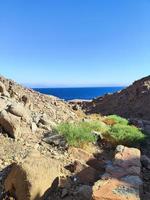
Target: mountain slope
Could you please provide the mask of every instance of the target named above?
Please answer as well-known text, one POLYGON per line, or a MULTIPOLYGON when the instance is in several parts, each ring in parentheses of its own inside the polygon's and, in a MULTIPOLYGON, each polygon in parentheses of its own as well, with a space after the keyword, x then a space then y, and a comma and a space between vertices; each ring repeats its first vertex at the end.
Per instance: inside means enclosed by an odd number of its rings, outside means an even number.
POLYGON ((134 82, 132 85, 121 91, 117 92, 113 94, 108 94, 102 97, 97 98, 95 99, 91 102, 84 102, 83 107, 86 111, 88 113, 100 113, 104 115, 112 114, 116 114, 120 115, 124 117, 132 117, 144 119, 150 119, 150 76, 146 77, 134 82))

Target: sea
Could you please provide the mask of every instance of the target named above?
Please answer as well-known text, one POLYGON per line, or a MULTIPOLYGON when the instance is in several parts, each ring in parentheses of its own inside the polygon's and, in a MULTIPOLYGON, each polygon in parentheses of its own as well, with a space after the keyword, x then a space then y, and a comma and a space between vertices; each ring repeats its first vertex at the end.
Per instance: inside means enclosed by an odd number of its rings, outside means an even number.
POLYGON ((113 93, 121 90, 125 88, 126 87, 82 87, 78 88, 33 88, 34 90, 44 94, 51 95, 55 96, 67 101, 75 99, 87 100, 91 100, 97 97, 103 96, 104 95, 108 93, 113 93))

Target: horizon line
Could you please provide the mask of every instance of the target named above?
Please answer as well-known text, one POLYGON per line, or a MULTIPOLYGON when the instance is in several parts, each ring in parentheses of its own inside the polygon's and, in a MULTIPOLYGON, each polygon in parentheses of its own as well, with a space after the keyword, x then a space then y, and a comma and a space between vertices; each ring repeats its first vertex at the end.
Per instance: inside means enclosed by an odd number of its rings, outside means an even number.
POLYGON ((110 87, 108 88, 113 87, 111 88, 116 87, 120 88, 125 87, 129 87, 126 85, 109 85, 111 86, 107 85, 103 85, 99 86, 52 86, 46 87, 48 86, 43 87, 45 86, 39 87, 41 86, 37 87, 39 86, 33 87, 29 87, 28 85, 29 88, 36 89, 52 89, 63 88, 61 89, 65 88, 67 89, 68 88, 99 88, 110 87))
POLYGON ((22 85, 29 88, 34 88, 32 89, 37 88, 90 88, 105 87, 127 87, 131 84, 90 84, 92 85, 80 84, 82 85, 78 84, 74 85, 75 84, 70 85, 72 84, 68 85, 70 84, 57 84, 59 85, 55 84, 57 85, 51 84, 53 85, 49 84, 50 85, 44 84, 36 84, 32 83, 34 84, 30 83, 32 84, 26 83, 21 83, 21 85, 22 85))

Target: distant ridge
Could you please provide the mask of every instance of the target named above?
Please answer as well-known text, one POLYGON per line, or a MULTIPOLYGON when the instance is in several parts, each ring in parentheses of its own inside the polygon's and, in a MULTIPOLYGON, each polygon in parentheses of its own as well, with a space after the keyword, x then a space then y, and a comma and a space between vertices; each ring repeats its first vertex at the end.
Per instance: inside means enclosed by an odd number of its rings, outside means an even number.
POLYGON ((131 85, 125 89, 121 91, 111 94, 106 95, 102 97, 99 97, 95 99, 91 102, 85 102, 83 103, 83 107, 87 113, 100 113, 104 115, 115 114, 121 115, 121 116, 129 118, 130 117, 138 118, 150 120, 150 75, 148 76, 136 81, 131 85))

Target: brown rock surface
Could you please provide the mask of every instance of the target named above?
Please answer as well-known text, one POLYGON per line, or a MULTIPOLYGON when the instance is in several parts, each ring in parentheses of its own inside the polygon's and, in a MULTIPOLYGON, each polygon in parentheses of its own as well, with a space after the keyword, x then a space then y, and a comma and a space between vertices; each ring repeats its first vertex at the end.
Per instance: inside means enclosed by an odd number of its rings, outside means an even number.
POLYGON ((112 164, 108 164, 106 168, 106 172, 102 177, 102 179, 95 183, 94 187, 93 188, 93 199, 96 200, 140 200, 140 192, 143 183, 140 176, 141 176, 141 170, 140 155, 141 155, 139 150, 135 148, 130 148, 120 145, 116 147, 116 152, 114 160, 112 164))
POLYGON ((82 106, 84 110, 88 113, 100 113, 104 115, 116 114, 125 117, 130 118, 130 117, 146 119, 150 120, 150 76, 146 77, 134 82, 132 85, 121 91, 113 94, 108 94, 102 97, 97 98, 95 99, 91 102, 82 102, 82 106))
POLYGON ((100 185, 98 190, 94 191, 93 192, 93 200, 140 200, 139 195, 139 189, 129 184, 119 180, 115 179, 108 179, 110 180, 100 181, 102 182, 98 184, 100 185))
POLYGON ((3 129, 8 133, 10 137, 15 138, 17 138, 21 136, 20 125, 20 118, 15 116, 16 115, 12 115, 12 114, 7 112, 4 110, 0 112, 0 124, 3 129))
POLYGON ((51 187, 55 179, 59 176, 60 176, 60 167, 59 162, 54 160, 50 160, 41 155, 37 152, 33 152, 22 164, 18 164, 14 163, 6 179, 4 184, 5 186, 5 190, 9 192, 12 196, 17 198, 19 200, 33 200, 38 199, 43 196, 46 191, 51 187))
POLYGON ((16 116, 20 117, 24 120, 28 122, 29 122, 31 118, 29 110, 24 107, 21 103, 14 103, 10 105, 9 108, 9 112, 16 116))
MULTIPOLYGON (((49 187, 51 186, 51 183, 57 174, 57 168, 55 164, 56 159, 61 163, 65 162, 66 152, 59 150, 51 145, 47 144, 42 140, 46 132, 51 131, 52 127, 61 122, 68 121, 73 121, 78 120, 77 116, 67 103, 62 100, 55 97, 41 94, 30 89, 25 88, 11 80, 5 78, 0 75, 0 198, 2 199, 1 187, 3 186, 1 180, 5 181, 4 180, 5 176, 5 170, 10 164, 14 163, 10 174, 8 178, 10 178, 7 182, 7 190, 9 185, 13 190, 11 183, 15 185, 16 191, 20 191, 24 192, 23 187, 21 188, 19 184, 23 186, 23 176, 28 174, 28 182, 36 185, 33 187, 31 193, 34 194, 34 189, 35 187, 35 193, 39 191, 40 195, 49 187), (38 150, 43 156, 47 157, 47 161, 40 157, 39 159, 35 159, 35 163, 31 158, 31 161, 24 160, 33 149, 38 150), (36 179, 32 180, 32 175, 38 178, 36 183, 36 179), (51 174, 50 179, 49 176, 49 172, 51 174), (48 186, 48 178, 50 182, 48 186), (39 185, 36 184, 39 180, 39 185), (10 177, 17 177, 12 179, 10 177), (45 163, 49 163, 49 165, 45 163)), ((29 198, 24 196, 24 200, 25 199, 29 198)))
MULTIPOLYGON (((1 76, 0 77, 0 83, 5 87, 4 89, 10 94, 10 98, 7 97, 7 103, 8 101, 14 104, 19 102, 22 103, 27 107, 33 112, 35 113, 46 114, 47 116, 47 118, 49 118, 54 122, 59 122, 67 120, 73 120, 77 119, 77 117, 73 110, 69 107, 67 103, 60 99, 56 97, 47 95, 41 94, 31 89, 29 89, 25 88, 11 80, 5 78, 1 76)), ((3 97, 0 97, 0 103, 2 98, 3 97)))

